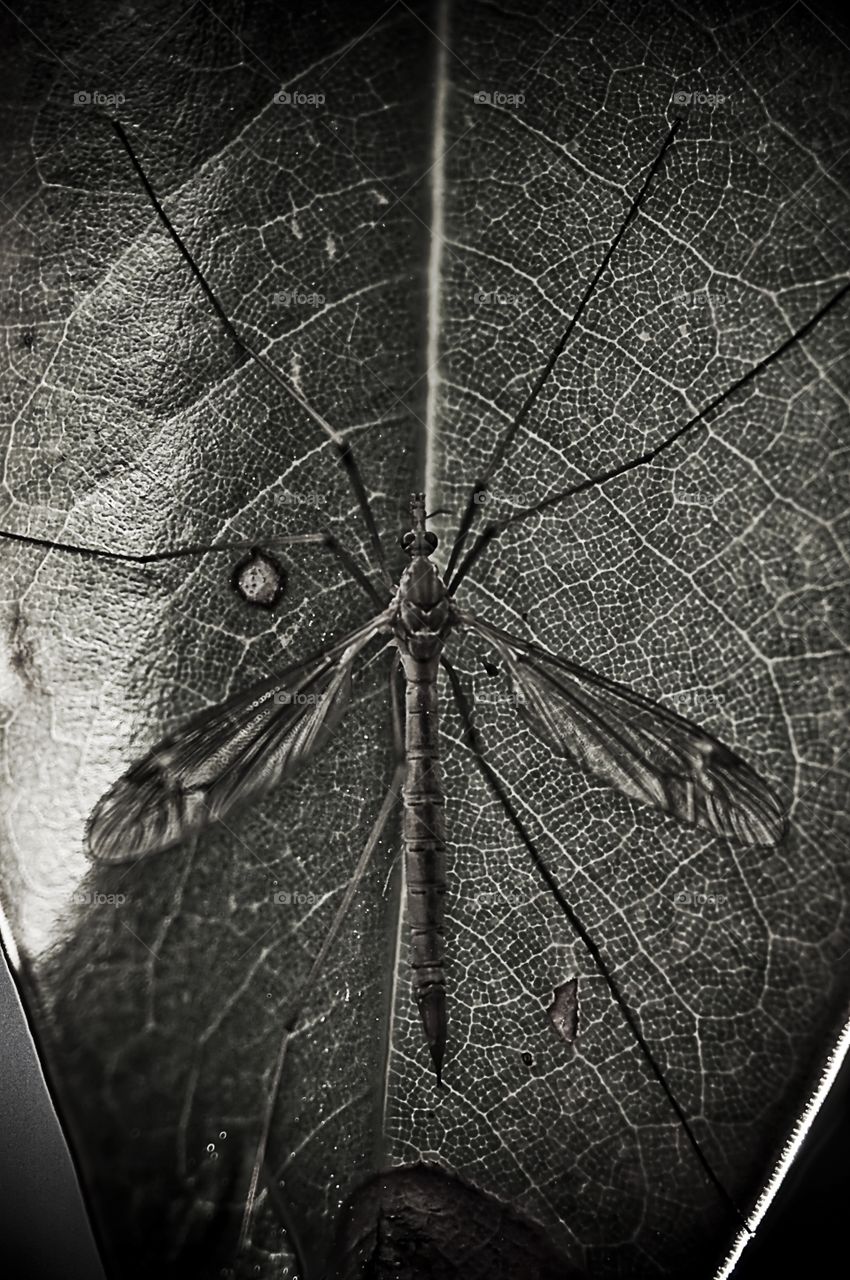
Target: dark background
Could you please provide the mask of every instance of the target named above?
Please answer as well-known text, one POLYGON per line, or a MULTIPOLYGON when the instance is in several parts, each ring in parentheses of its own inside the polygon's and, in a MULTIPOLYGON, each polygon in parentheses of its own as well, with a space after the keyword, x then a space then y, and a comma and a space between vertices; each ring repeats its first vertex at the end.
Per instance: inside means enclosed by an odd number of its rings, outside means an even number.
POLYGON ((835 1264, 826 1260, 841 1257, 845 1246, 846 1217, 850 1203, 850 1172, 847 1165, 850 1148, 850 1059, 847 1059, 827 1100, 816 1119, 804 1145, 774 1201, 755 1240, 749 1245, 734 1273, 741 1280, 765 1280, 769 1277, 828 1274, 835 1270, 835 1264), (823 1258, 823 1268, 817 1264, 823 1258))

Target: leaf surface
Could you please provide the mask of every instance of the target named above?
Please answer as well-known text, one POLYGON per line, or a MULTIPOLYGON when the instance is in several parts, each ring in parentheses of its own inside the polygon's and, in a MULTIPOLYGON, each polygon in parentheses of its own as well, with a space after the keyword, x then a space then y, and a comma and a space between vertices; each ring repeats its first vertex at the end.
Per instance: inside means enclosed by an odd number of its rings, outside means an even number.
MULTIPOLYGON (((369 547, 350 488, 321 432, 223 335, 93 105, 118 113, 169 212, 237 325, 353 445, 396 572, 407 494, 427 481, 445 556, 465 497, 564 328, 677 114, 685 121, 670 155, 491 489, 483 515, 504 514, 650 447, 789 337, 846 281, 846 128, 840 92, 848 51, 814 11, 650 3, 619 11, 512 4, 323 6, 291 15, 272 5, 117 10, 106 3, 22 9, 5 141, 14 208, 1 251, 10 271, 3 528, 57 542, 141 553, 220 541, 261 544, 328 526, 362 558, 369 547), (124 98, 75 106, 74 93, 124 98)), ((274 611, 252 609, 230 584, 239 553, 140 566, 8 543, 4 549, 4 907, 27 972, 30 1008, 113 1276, 322 1275, 342 1206, 379 1170, 428 1162, 480 1191, 483 1220, 500 1203, 556 1255, 595 1276, 711 1275, 737 1231, 610 994, 471 762, 445 689, 445 782, 450 842, 447 1089, 436 1092, 408 982, 397 822, 387 828, 286 1054, 250 1247, 236 1256, 236 1240, 283 1029, 374 823, 393 770, 387 655, 362 667, 344 726, 303 774, 185 847, 128 866, 90 867, 81 847, 87 815, 116 778, 177 724, 359 625, 373 608, 321 547, 270 548, 286 567, 286 592, 274 611), (557 1035, 548 1016, 555 993, 576 979, 577 1035, 557 1035)), ((739 753, 784 797, 792 827, 779 849, 740 848, 629 802, 553 756, 517 716, 507 675, 477 637, 454 636, 452 648, 490 758, 565 895, 603 951, 713 1169, 742 1208, 762 1190, 836 1040, 847 998, 847 496, 840 463, 847 426, 846 306, 714 414, 709 425, 652 464, 504 533, 462 586, 463 604, 494 623, 680 711, 739 753)))

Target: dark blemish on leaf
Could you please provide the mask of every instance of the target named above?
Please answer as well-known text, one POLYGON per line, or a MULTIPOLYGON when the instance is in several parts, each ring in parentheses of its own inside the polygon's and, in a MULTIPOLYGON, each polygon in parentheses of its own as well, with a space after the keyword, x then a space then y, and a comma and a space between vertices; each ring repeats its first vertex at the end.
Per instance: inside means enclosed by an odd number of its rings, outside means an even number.
POLYGON ((527 623, 528 621, 528 611, 523 611, 519 614, 522 620, 527 623))
POLYGON ((20 345, 27 350, 32 350, 35 344, 35 332, 31 329, 27 329, 21 334, 20 345))
POLYGON ((494 679, 500 672, 500 668, 498 664, 495 664, 485 659, 482 660, 484 669, 487 675, 494 679))
POLYGON ((573 1043, 578 1034, 579 1011, 578 1006, 578 979, 572 978, 553 991, 553 1002, 547 1012, 552 1027, 561 1038, 569 1044, 573 1043))
POLYGON ((8 637, 9 664, 29 690, 34 691, 38 688, 38 682, 34 649, 27 632, 27 626, 20 603, 16 601, 12 604, 8 637))
POLYGON ((525 1052, 522 1054, 523 1062, 529 1067, 533 1067, 534 1063, 533 1055, 529 1052, 525 1052))
POLYGON ((253 606, 269 609, 273 609, 282 597, 286 584, 286 572, 274 557, 256 547, 235 567, 232 578, 233 587, 245 602, 253 606))

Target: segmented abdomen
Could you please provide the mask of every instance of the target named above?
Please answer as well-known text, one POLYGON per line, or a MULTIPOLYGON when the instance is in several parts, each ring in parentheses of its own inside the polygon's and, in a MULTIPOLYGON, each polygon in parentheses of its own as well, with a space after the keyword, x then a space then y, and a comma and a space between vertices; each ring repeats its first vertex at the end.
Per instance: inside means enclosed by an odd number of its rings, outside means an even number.
POLYGON ((418 1004, 429 1048, 439 1079, 446 1038, 446 1022, 444 960, 444 909, 446 862, 444 831, 444 806, 439 759, 439 716, 437 686, 438 654, 424 661, 403 653, 402 658, 406 680, 406 721, 405 726, 406 774, 403 792, 403 839, 406 867, 413 992, 418 1004))

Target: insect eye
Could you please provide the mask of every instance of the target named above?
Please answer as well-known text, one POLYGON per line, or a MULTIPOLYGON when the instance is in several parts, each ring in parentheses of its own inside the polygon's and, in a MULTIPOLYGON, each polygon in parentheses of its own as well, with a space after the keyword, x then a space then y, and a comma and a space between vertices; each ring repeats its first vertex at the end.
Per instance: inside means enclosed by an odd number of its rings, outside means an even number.
POLYGON ((399 541, 402 548, 407 551, 412 547, 415 541, 415 534, 411 530, 402 535, 399 541))
POLYGON ((426 543, 431 550, 435 549, 438 544, 438 539, 437 535, 427 530, 424 534, 424 539, 426 543))

